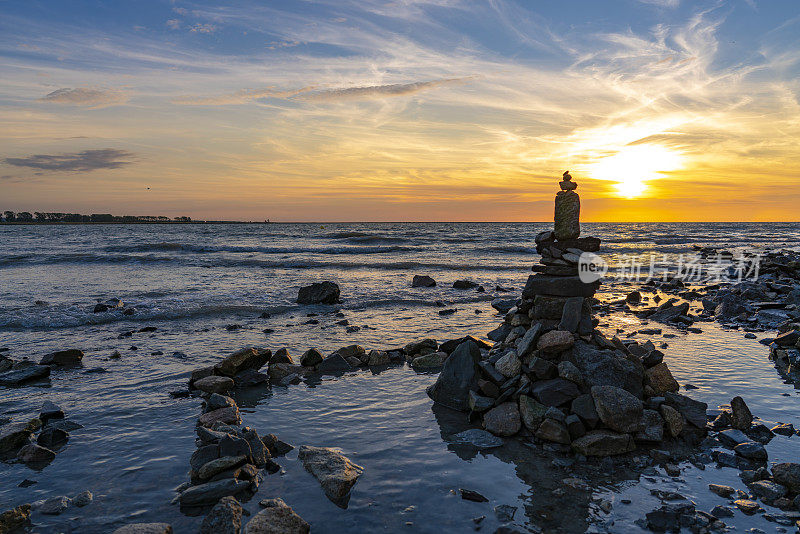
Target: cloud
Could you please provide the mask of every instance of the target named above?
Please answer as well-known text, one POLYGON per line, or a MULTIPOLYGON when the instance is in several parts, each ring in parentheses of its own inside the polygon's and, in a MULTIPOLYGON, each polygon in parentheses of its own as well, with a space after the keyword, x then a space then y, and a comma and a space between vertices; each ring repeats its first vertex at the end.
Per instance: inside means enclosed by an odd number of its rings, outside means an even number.
POLYGON ((383 98, 390 97, 405 96, 447 85, 463 83, 476 78, 474 75, 469 77, 451 78, 400 84, 392 84, 323 90, 304 94, 300 97, 305 100, 318 101, 327 101, 350 100, 383 98))
POLYGON ((209 34, 214 33, 218 28, 214 25, 210 24, 198 23, 191 27, 190 32, 195 33, 200 33, 209 34))
POLYGON ((170 19, 166 21, 166 23, 167 27, 171 29, 176 30, 180 28, 180 20, 176 19, 170 19))
POLYGON ((676 8, 680 4, 680 0, 639 0, 639 2, 647 4, 654 5, 665 8, 676 8))
POLYGON ((289 98, 305 92, 314 90, 316 86, 309 86, 294 90, 281 91, 270 88, 260 89, 245 89, 234 93, 221 95, 204 97, 198 96, 184 96, 172 100, 173 104, 203 106, 230 105, 244 104, 254 100, 265 98, 289 98))
POLYGON ((97 88, 84 87, 82 88, 62 88, 52 92, 37 100, 50 103, 80 106, 85 106, 95 109, 116 105, 120 105, 126 103, 129 99, 128 94, 118 90, 97 88))
POLYGON ((71 172, 88 172, 101 169, 114 169, 132 163, 125 158, 132 158, 134 154, 124 150, 108 148, 104 149, 87 150, 82 152, 56 155, 36 155, 20 158, 4 158, 4 163, 15 166, 41 170, 71 172))

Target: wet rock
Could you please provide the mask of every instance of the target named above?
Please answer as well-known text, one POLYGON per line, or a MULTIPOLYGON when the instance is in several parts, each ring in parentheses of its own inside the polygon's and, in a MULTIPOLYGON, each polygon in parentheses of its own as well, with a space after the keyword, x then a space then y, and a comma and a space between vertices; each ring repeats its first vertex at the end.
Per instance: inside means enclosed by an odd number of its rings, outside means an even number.
POLYGON ((22 462, 28 464, 41 464, 48 463, 54 460, 56 455, 53 451, 40 445, 31 443, 22 447, 17 454, 17 459, 22 462))
POLYGON ((138 523, 136 524, 131 524, 123 526, 115 530, 112 534, 173 534, 173 530, 171 525, 167 523, 138 523))
POLYGON ((477 389, 477 382, 479 375, 477 364, 481 358, 480 350, 474 342, 468 341, 458 346, 447 359, 436 382, 427 388, 426 392, 431 399, 437 403, 459 411, 466 411, 468 407, 468 391, 477 389))
POLYGON ((62 408, 58 406, 54 403, 48 400, 45 400, 40 411, 39 418, 45 426, 49 420, 58 419, 64 419, 64 412, 62 408))
POLYGON ((572 440, 579 438, 586 434, 586 428, 579 416, 575 414, 569 414, 565 419, 564 424, 566 425, 569 435, 572 440))
POLYGON ((391 359, 388 352, 377 350, 371 350, 367 358, 367 365, 371 367, 378 367, 388 365, 390 364, 391 359))
POLYGON ((752 515, 758 512, 761 508, 759 504, 755 501, 747 499, 739 499, 734 501, 734 505, 736 505, 741 511, 747 515, 752 515))
MULTIPOLYGON (((250 451, 250 458, 256 466, 264 466, 267 460, 271 456, 268 449, 255 430, 248 429, 242 432, 242 437, 248 444, 250 451)), ((220 450, 223 451, 222 443, 220 443, 220 450)))
POLYGON ((559 363, 557 367, 559 377, 573 382, 581 386, 584 382, 583 377, 579 369, 571 362, 566 360, 559 363))
POLYGON ((643 406, 641 401, 630 393, 620 388, 609 386, 594 386, 591 390, 597 412, 602 422, 611 429, 620 432, 635 432, 639 427, 643 413, 643 406))
POLYGON ((84 356, 82 351, 75 349, 69 349, 67 350, 57 351, 44 356, 40 362, 40 365, 50 365, 67 366, 80 364, 84 356))
POLYGON ((74 496, 72 500, 72 504, 77 507, 85 507, 93 502, 93 495, 90 490, 86 490, 74 496))
POLYGON ((657 532, 672 531, 676 532, 680 530, 683 522, 683 518, 691 519, 695 514, 695 507, 690 501, 682 501, 674 503, 667 503, 655 510, 646 514, 647 527, 652 530, 657 532))
POLYGON ((425 275, 414 275, 412 282, 412 287, 436 287, 436 281, 429 276, 425 275))
POLYGON ((468 403, 470 411, 476 413, 481 413, 486 411, 492 408, 494 404, 494 399, 480 395, 474 391, 470 391, 469 394, 468 403))
POLYGON ((38 511, 43 514, 48 515, 58 515, 67 509, 71 501, 67 496, 58 496, 46 500, 39 506, 38 511))
POLYGON ((476 491, 463 488, 459 488, 459 492, 463 500, 474 502, 488 502, 489 500, 484 496, 476 491))
POLYGON ((591 394, 583 394, 573 400, 570 407, 572 413, 578 415, 585 424, 590 428, 594 428, 599 423, 599 417, 591 394))
POLYGON ((774 433, 765 425, 761 423, 752 425, 749 429, 748 428, 745 432, 752 440, 760 443, 765 444, 769 443, 774 436, 774 433))
POLYGON ((247 456, 242 455, 238 456, 223 456, 213 460, 205 464, 198 470, 197 475, 201 480, 207 480, 222 472, 244 465, 247 461, 247 456))
POLYGON ((27 382, 42 379, 48 377, 50 374, 50 366, 31 366, 23 368, 9 371, 0 374, 0 386, 19 386, 27 382))
POLYGON ((184 506, 199 506, 215 504, 221 498, 227 496, 233 496, 246 490, 250 487, 250 482, 240 481, 230 478, 220 480, 206 483, 191 487, 180 494, 179 499, 180 504, 184 506))
POLYGON ((16 451, 31 441, 33 436, 33 431, 37 429, 39 425, 37 419, 36 422, 19 422, 9 424, 0 428, 0 454, 5 454, 16 451))
POLYGON ((643 413, 639 431, 635 434, 634 438, 636 441, 649 442, 659 442, 663 440, 664 434, 664 421, 657 411, 645 409, 643 413))
POLYGON ((510 436, 517 433, 521 428, 521 422, 519 410, 515 402, 506 402, 499 405, 485 413, 483 419, 484 428, 493 434, 503 436, 510 436))
POLYGON ((620 434, 610 430, 601 429, 590 431, 584 436, 572 442, 572 447, 576 452, 585 456, 606 456, 622 454, 635 450, 635 445, 631 436, 627 434, 620 434))
POLYGON ((282 456, 295 448, 287 443, 279 439, 273 434, 268 434, 261 437, 262 441, 267 448, 272 457, 277 457, 282 456))
POLYGON ((548 408, 531 397, 524 395, 520 395, 519 400, 519 411, 522 422, 529 431, 534 432, 538 429, 544 419, 545 414, 548 408))
POLYGON ((622 356, 619 352, 598 349, 592 345, 583 341, 577 341, 573 350, 574 362, 584 377, 588 386, 614 386, 624 389, 637 397, 642 397, 643 368, 622 356))
POLYGON ((522 363, 513 350, 508 352, 495 362, 495 369, 507 378, 515 377, 521 372, 522 363))
MULTIPOLYGON (((219 446, 215 444, 200 447, 193 452, 190 458, 189 463, 191 467, 194 471, 198 471, 204 465, 220 457, 219 446)), ((224 436, 225 434, 219 433, 224 436)))
POLYGON ((410 362, 413 369, 433 369, 442 367, 447 358, 447 354, 443 352, 436 352, 416 357, 410 362))
POLYGON ((748 459, 759 461, 766 461, 767 457, 767 452, 762 444, 755 442, 749 442, 745 443, 742 443, 733 448, 736 454, 748 459))
POLYGON ((564 351, 572 347, 575 342, 574 336, 571 332, 562 330, 554 330, 544 334, 538 339, 537 346, 538 350, 544 355, 553 355, 564 351))
POLYGON ((537 381, 532 387, 531 392, 532 396, 546 406, 558 406, 570 402, 581 394, 575 383, 561 378, 537 381))
POLYGON ((251 347, 242 349, 231 354, 213 367, 217 373, 228 377, 233 377, 239 373, 247 369, 258 370, 270 360, 272 353, 268 350, 261 350, 251 347))
POLYGON ((294 512, 291 507, 287 506, 281 499, 274 499, 270 506, 261 511, 252 518, 245 527, 243 534, 308 534, 310 531, 310 525, 294 512))
POLYGON ((723 446, 732 449, 742 443, 751 442, 750 438, 740 430, 732 429, 728 429, 718 433, 717 438, 723 446))
POLYGON ((316 349, 312 348, 303 353, 300 359, 300 364, 305 367, 312 367, 317 365, 321 363, 324 358, 320 352, 316 349))
POLYGON ((206 427, 210 427, 219 422, 226 424, 233 425, 241 424, 241 420, 238 408, 236 407, 226 407, 203 414, 198 420, 199 424, 206 427))
POLYGON ((272 365, 280 363, 289 364, 295 364, 287 348, 283 348, 279 349, 270 357, 269 362, 272 365))
POLYGON ((800 493, 800 464, 792 462, 785 462, 773 465, 772 468, 773 477, 776 482, 788 488, 793 493, 800 493))
POLYGON ((748 486, 752 492, 766 502, 770 503, 786 495, 788 490, 783 486, 774 482, 766 480, 760 480, 762 481, 757 481, 750 484, 748 486))
POLYGON ((340 302, 340 288, 336 283, 328 281, 318 283, 314 283, 309 286, 301 287, 298 294, 297 302, 304 305, 313 304, 335 304, 340 302))
POLYGON ((209 376, 196 381, 193 385, 194 388, 207 393, 215 393, 225 395, 233 389, 234 385, 234 381, 232 378, 220 376, 209 376))
POLYGON ((730 497, 736 491, 733 487, 725 485, 709 484, 708 486, 710 491, 724 498, 730 497))
POLYGON ((470 280, 462 279, 464 280, 457 280, 454 282, 452 287, 455 289, 461 289, 461 290, 477 288, 479 284, 470 280))
POLYGON ((242 507, 234 497, 230 496, 226 496, 219 500, 219 501, 206 516, 201 524, 200 531, 201 534, 239 534, 241 527, 242 507))
POLYGON ((269 377, 268 375, 253 369, 246 369, 234 376, 235 387, 240 388, 245 388, 257 386, 265 383, 269 381, 269 377))
POLYGON ((790 423, 786 423, 782 424, 778 424, 770 429, 773 433, 785 436, 793 436, 796 432, 794 426, 790 423))
POLYGON ((494 512, 497 519, 501 523, 507 523, 513 521, 517 508, 509 505, 499 505, 494 508, 494 512))
POLYGON ((744 431, 749 429, 751 427, 753 420, 753 416, 744 400, 740 396, 736 396, 731 401, 731 406, 732 410, 731 417, 731 423, 733 428, 744 431))
POLYGON ((205 411, 207 412, 222 408, 231 407, 237 406, 235 401, 230 397, 225 395, 221 395, 217 393, 212 393, 209 397, 205 402, 205 411))
POLYGON ((721 505, 717 505, 710 511, 711 515, 717 518, 721 518, 732 517, 734 516, 734 512, 729 508, 721 505))
POLYGON ((352 370, 352 367, 348 361, 338 353, 333 353, 318 364, 316 368, 319 373, 339 373, 352 370))
POLYGON ((30 512, 31 506, 28 504, 24 504, 14 508, 0 513, 0 533, 8 533, 30 524, 30 512))
POLYGON ((680 412, 683 417, 691 424, 698 428, 705 428, 707 420, 706 414, 707 404, 676 393, 668 392, 665 395, 666 402, 680 412))
POLYGON ((571 441, 571 439, 568 428, 563 422, 550 418, 545 418, 535 433, 535 436, 541 440, 569 445, 571 441))
POLYGON ((652 387, 656 395, 662 396, 667 392, 674 392, 679 390, 679 385, 671 373, 666 363, 663 361, 645 370, 645 375, 647 380, 647 384, 652 387))
POLYGON ((495 448, 503 445, 503 440, 487 431, 479 429, 471 429, 455 434, 452 441, 457 444, 468 444, 480 449, 484 449, 495 448))
POLYGON ((347 497, 351 489, 363 472, 363 468, 352 462, 342 454, 336 450, 329 448, 306 446, 300 446, 297 457, 302 461, 305 468, 318 480, 329 499, 338 504, 347 497))

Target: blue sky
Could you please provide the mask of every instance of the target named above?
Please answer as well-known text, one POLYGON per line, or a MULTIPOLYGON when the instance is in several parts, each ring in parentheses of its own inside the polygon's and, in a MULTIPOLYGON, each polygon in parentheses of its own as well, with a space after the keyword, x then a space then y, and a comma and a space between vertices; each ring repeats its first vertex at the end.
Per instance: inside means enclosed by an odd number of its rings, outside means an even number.
POLYGON ((800 2, 751 0, 712 2, 665 0, 601 2, 421 1, 332 1, 240 2, 224 7, 208 2, 0 2, 0 187, 1 209, 60 211, 187 214, 201 218, 309 220, 547 220, 551 215, 554 178, 569 167, 580 183, 587 218, 601 220, 793 219, 800 196, 798 153, 800 126, 800 2), (702 181, 700 192, 686 187, 702 181), (774 184, 786 193, 775 198, 774 184))

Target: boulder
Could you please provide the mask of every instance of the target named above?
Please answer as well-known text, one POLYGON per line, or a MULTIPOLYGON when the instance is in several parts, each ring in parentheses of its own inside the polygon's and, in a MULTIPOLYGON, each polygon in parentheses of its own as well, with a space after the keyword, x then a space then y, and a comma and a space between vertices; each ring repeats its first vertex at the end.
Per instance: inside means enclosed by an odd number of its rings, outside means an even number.
POLYGON ((471 341, 467 341, 458 346, 446 360, 442 369, 435 383, 428 387, 426 391, 430 398, 437 403, 459 411, 468 411, 468 391, 477 389, 477 381, 480 375, 477 365, 481 358, 481 354, 477 345, 471 341))
POLYGON ((65 496, 56 496, 46 500, 38 507, 38 511, 42 514, 49 515, 59 515, 69 507, 71 500, 65 496))
POLYGON ((64 444, 69 440, 69 433, 52 425, 49 425, 43 429, 37 438, 37 443, 41 446, 51 450, 64 444))
POLYGON ((582 394, 573 400, 570 407, 573 414, 578 415, 588 428, 594 428, 600 420, 591 394, 582 394))
POLYGON ((180 494, 179 499, 180 504, 184 506, 197 506, 212 505, 219 501, 222 497, 229 496, 233 496, 246 490, 250 487, 250 482, 240 481, 233 478, 226 478, 221 480, 209 482, 195 486, 191 486, 180 494))
POLYGON ((200 531, 201 534, 240 534, 242 511, 242 507, 238 501, 232 496, 226 496, 219 500, 219 501, 206 516, 201 524, 200 531))
POLYGON ((391 359, 388 352, 377 350, 371 350, 367 358, 367 365, 371 367, 376 367, 388 365, 390 364, 391 359))
POLYGON ((661 362, 645 370, 645 375, 647 380, 647 384, 653 388, 655 394, 660 396, 668 392, 674 392, 679 390, 679 385, 672 375, 665 362, 661 362))
POLYGON ((511 350, 497 360, 494 365, 496 370, 508 379, 519 375, 521 371, 522 363, 515 352, 511 350))
POLYGON ((332 374, 340 373, 352 370, 353 368, 347 360, 338 353, 333 353, 317 365, 316 370, 320 373, 334 373, 332 374))
POLYGON ((575 383, 561 378, 554 378, 554 379, 538 381, 532 385, 531 392, 532 396, 545 406, 559 406, 571 401, 580 395, 580 391, 575 383))
POLYGON ((256 348, 251 347, 244 348, 231 354, 213 367, 217 373, 228 377, 232 377, 241 372, 248 369, 258 370, 270 360, 272 353, 268 350, 260 350, 256 348))
POLYGON ((569 445, 571 441, 571 438, 567 427, 565 423, 551 418, 545 418, 535 433, 536 437, 542 440, 569 445))
POLYGON ((531 397, 524 395, 520 395, 518 402, 519 402, 519 411, 522 422, 529 431, 535 432, 541 424, 544 419, 544 416, 548 408, 531 397))
POLYGON ((658 411, 646 409, 643 411, 642 420, 640 424, 639 431, 635 434, 634 439, 641 442, 659 442, 663 440, 664 434, 664 422, 658 411))
POLYGON ((435 339, 427 338, 425 339, 419 340, 409 343, 403 347, 403 351, 406 355, 411 356, 418 354, 422 355, 436 352, 438 348, 438 344, 435 339))
POLYGON ((618 432, 634 432, 638 430, 643 414, 643 404, 638 398, 625 390, 614 386, 595 386, 590 389, 596 409, 601 421, 610 428, 618 432))
POLYGON ((583 377, 580 371, 572 362, 566 360, 559 362, 558 366, 557 366, 559 377, 569 380, 579 385, 584 383, 583 377))
POLYGON ((198 380, 193 384, 194 388, 209 394, 214 393, 225 395, 231 391, 235 384, 233 378, 213 375, 215 376, 209 376, 198 380))
POLYGON ((308 534, 310 531, 310 525, 299 516, 288 506, 281 499, 275 499, 270 503, 271 505, 258 513, 248 522, 242 534, 308 534))
POLYGON ((284 347, 277 350, 269 359, 269 363, 272 364, 284 363, 289 364, 295 364, 287 348, 284 347))
POLYGON ((485 429, 495 435, 504 436, 510 436, 517 433, 521 428, 520 412, 515 402, 505 402, 493 408, 485 413, 483 417, 483 424, 485 429))
POLYGON ((0 386, 18 386, 30 381, 36 380, 48 377, 50 374, 50 366, 35 366, 25 367, 20 369, 8 371, 4 373, 0 374, 0 386))
POLYGON ((707 422, 706 412, 707 408, 707 404, 676 393, 668 392, 665 395, 666 402, 680 412, 687 421, 696 427, 703 429, 707 422))
POLYGON ((9 533, 21 528, 30 524, 30 512, 31 506, 28 504, 24 504, 14 508, 0 513, 0 533, 9 533))
POLYGON ((44 425, 50 420, 60 419, 64 419, 65 415, 63 409, 54 403, 48 400, 45 400, 40 411, 39 418, 44 425))
POLYGON ((443 352, 435 352, 415 357, 411 362, 412 369, 433 369, 441 367, 444 363, 448 356, 443 352))
POLYGON ((577 239, 580 235, 580 225, 579 221, 580 205, 580 197, 574 190, 564 191, 563 190, 558 192, 555 198, 554 223, 554 234, 556 239, 560 240, 577 239))
POLYGON ((787 493, 787 489, 781 485, 771 481, 765 480, 761 480, 748 484, 748 488, 756 495, 766 502, 772 502, 779 498, 784 497, 787 493))
POLYGON ((577 439, 572 442, 572 447, 576 452, 585 456, 608 456, 622 454, 635 450, 635 445, 631 436, 627 434, 621 434, 610 430, 600 429, 590 431, 585 435, 577 439))
POLYGON ((207 480, 222 472, 244 465, 247 461, 247 457, 243 455, 238 456, 223 456, 213 460, 205 464, 198 470, 197 475, 201 480, 207 480))
POLYGON ((322 362, 324 358, 320 352, 316 348, 312 348, 303 353, 300 359, 300 364, 305 367, 312 367, 317 365, 322 362))
POLYGON ((40 445, 31 443, 22 447, 17 454, 17 459, 22 462, 28 464, 41 464, 48 463, 54 460, 56 455, 53 451, 40 445))
POLYGON ((475 282, 470 280, 463 279, 461 280, 457 280, 454 282, 452 287, 455 289, 465 290, 468 289, 473 289, 479 286, 479 284, 475 282))
POLYGON ((324 282, 314 283, 309 286, 304 286, 299 289, 297 301, 300 304, 335 304, 340 302, 340 288, 336 283, 328 281, 322 281, 324 282))
POLYGON ((238 407, 228 407, 215 410, 204 414, 199 417, 198 422, 201 426, 210 427, 219 422, 230 425, 236 425, 241 424, 241 420, 238 407))
POLYGON ((571 297, 592 297, 599 287, 600 281, 589 283, 582 282, 578 276, 559 276, 539 274, 529 276, 522 294, 523 298, 529 299, 537 295, 545 295, 571 297))
POLYGON ((436 281, 432 277, 425 275, 414 275, 412 281, 412 287, 436 287, 436 281))
POLYGON ((640 399, 643 392, 643 367, 625 358, 622 353, 609 350, 601 350, 579 339, 575 344, 572 352, 575 365, 581 372, 588 386, 614 386, 624 389, 640 399))
POLYGON ((486 449, 495 448, 503 445, 503 440, 487 431, 480 429, 470 429, 453 435, 453 443, 458 444, 468 444, 479 449, 486 449))
POLYGON ((77 349, 69 349, 67 350, 57 351, 44 356, 40 362, 40 365, 52 365, 67 366, 80 364, 84 356, 83 352, 77 349))
POLYGON ((537 322, 531 325, 531 326, 522 337, 517 349, 517 353, 521 359, 524 357, 536 348, 537 342, 542 329, 542 324, 537 322))
POLYGON ((363 472, 363 468, 355 464, 337 450, 331 448, 304 446, 299 447, 298 456, 306 470, 310 472, 320 483, 328 498, 336 504, 340 504, 349 494, 351 489, 363 472))
POLYGON ((39 425, 37 420, 29 422, 18 422, 8 424, 0 428, 0 454, 5 454, 16 451, 31 441, 33 437, 33 431, 37 429, 39 425))
POLYGON ((564 304, 560 322, 558 328, 563 331, 576 332, 583 312, 584 297, 571 297, 566 299, 564 304))
POLYGON ((736 429, 744 431, 750 429, 753 421, 753 416, 744 400, 740 396, 736 396, 731 401, 731 407, 732 411, 731 416, 731 426, 736 429))
POLYGON ((734 448, 734 452, 738 455, 751 460, 762 461, 766 461, 768 457, 767 452, 763 444, 756 442, 746 442, 736 445, 734 448))
POLYGON ((574 345, 575 341, 574 335, 571 332, 563 330, 554 330, 544 334, 538 339, 537 346, 538 350, 544 355, 553 355, 564 351, 570 348, 574 345))
POLYGON ((659 408, 660 413, 664 420, 669 434, 674 438, 679 436, 683 430, 684 426, 684 418, 678 410, 667 404, 661 404, 659 408))
POLYGON ((800 464, 792 462, 784 462, 773 465, 772 468, 773 477, 775 481, 789 489, 791 493, 795 494, 800 493, 800 464))

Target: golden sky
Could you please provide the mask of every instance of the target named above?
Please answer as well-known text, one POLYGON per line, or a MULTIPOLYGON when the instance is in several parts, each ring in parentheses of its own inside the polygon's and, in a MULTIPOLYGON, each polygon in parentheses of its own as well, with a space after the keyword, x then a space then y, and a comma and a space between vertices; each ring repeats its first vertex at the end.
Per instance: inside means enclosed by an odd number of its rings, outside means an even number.
POLYGON ((560 174, 568 169, 579 184, 584 221, 800 221, 800 4, 794 1, 693 2, 674 0, 546 3, 531 10, 529 2, 437 0, 433 1, 333 1, 249 3, 220 8, 213 3, 172 2, 98 8, 94 4, 0 5, 0 210, 188 216, 198 219, 301 221, 540 221, 552 219, 552 203, 560 174))

